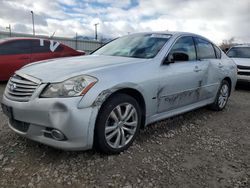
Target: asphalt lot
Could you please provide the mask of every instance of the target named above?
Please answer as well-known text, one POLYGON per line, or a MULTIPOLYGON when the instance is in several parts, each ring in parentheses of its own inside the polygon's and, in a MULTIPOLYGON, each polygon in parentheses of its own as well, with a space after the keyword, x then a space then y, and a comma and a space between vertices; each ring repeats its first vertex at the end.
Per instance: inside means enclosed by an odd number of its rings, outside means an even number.
MULTIPOLYGON (((17 135, 10 130, 7 125, 7 120, 0 109, 0 187, 116 187, 223 187, 250 187, 250 84, 243 84, 233 93, 225 110, 221 112, 214 112, 204 108, 156 123, 141 131, 133 146, 123 153, 111 156, 103 155, 95 151, 75 152, 67 152, 59 150, 28 140, 17 135)), ((0 82, 0 100, 1 100, 5 84, 0 82)))

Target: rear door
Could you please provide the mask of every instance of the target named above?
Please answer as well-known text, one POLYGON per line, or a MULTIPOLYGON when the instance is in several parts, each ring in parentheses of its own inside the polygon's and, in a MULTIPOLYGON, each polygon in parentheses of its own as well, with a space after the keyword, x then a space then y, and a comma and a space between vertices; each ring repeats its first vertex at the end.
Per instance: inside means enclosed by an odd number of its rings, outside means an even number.
POLYGON ((201 85, 202 86, 200 94, 201 100, 205 100, 213 97, 216 95, 221 78, 222 74, 220 74, 220 69, 224 67, 223 66, 221 62, 219 49, 216 49, 214 45, 208 41, 202 38, 196 37, 195 36, 195 41, 197 52, 197 57, 200 62, 200 65, 204 68, 201 68, 205 71, 204 74, 205 74, 202 80, 201 85))
POLYGON ((14 74, 14 72, 22 67, 27 64, 31 62, 31 40, 27 39, 16 39, 18 40, 13 40, 5 42, 0 45, 0 79, 3 80, 7 80, 10 76, 14 74))

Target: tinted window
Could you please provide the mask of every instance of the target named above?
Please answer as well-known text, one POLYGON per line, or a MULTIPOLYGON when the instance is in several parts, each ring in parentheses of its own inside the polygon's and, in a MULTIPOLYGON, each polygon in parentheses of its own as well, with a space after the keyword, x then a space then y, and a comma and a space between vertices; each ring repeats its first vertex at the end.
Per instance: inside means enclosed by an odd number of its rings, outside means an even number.
POLYGON ((177 41, 174 45, 169 54, 169 55, 173 55, 175 53, 183 53, 187 55, 188 55, 188 59, 189 61, 193 61, 196 60, 196 54, 194 42, 192 37, 190 36, 186 36, 188 37, 183 37, 177 40, 177 41))
POLYGON ((55 52, 60 52, 64 50, 62 49, 64 49, 62 44, 60 44, 55 50, 55 52))
POLYGON ((230 49, 227 53, 227 54, 229 57, 240 58, 250 58, 250 47, 234 47, 230 49))
POLYGON ((42 53, 59 52, 63 50, 63 49, 62 45, 59 45, 59 43, 54 41, 42 40, 43 39, 39 40, 32 40, 32 53, 42 53))
POLYGON ((214 45, 215 52, 216 54, 216 58, 220 59, 221 57, 221 51, 218 47, 214 45))
POLYGON ((215 51, 212 44, 209 42, 203 39, 199 38, 195 38, 197 51, 197 55, 198 59, 207 59, 216 58, 215 53, 215 51))
POLYGON ((48 41, 42 40, 33 40, 32 43, 32 53, 46 53, 51 52, 50 49, 50 43, 48 41))
POLYGON ((13 54, 11 55, 20 54, 26 54, 30 53, 31 49, 31 44, 30 40, 17 40, 13 41, 7 42, 1 45, 0 46, 0 54, 3 55, 9 55, 13 54))

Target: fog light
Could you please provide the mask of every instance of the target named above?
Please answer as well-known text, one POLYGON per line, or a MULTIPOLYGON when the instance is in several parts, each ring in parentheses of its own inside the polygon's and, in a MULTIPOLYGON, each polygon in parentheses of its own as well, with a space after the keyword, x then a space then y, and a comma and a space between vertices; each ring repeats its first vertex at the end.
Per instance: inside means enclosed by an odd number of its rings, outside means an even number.
POLYGON ((60 141, 67 139, 66 138, 62 132, 56 129, 54 129, 51 131, 51 135, 53 139, 60 141))

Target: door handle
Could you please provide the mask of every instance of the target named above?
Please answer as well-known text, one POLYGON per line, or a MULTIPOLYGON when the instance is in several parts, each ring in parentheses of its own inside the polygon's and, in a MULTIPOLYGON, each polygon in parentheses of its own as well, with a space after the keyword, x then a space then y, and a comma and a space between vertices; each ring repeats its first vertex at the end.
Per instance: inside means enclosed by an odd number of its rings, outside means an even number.
POLYGON ((218 66, 220 68, 222 68, 223 66, 220 62, 218 66))
POLYGON ((194 71, 195 72, 199 72, 203 70, 197 66, 195 66, 194 71))

